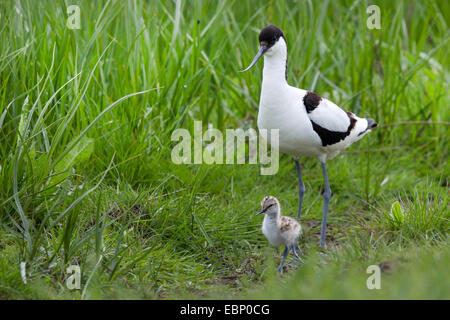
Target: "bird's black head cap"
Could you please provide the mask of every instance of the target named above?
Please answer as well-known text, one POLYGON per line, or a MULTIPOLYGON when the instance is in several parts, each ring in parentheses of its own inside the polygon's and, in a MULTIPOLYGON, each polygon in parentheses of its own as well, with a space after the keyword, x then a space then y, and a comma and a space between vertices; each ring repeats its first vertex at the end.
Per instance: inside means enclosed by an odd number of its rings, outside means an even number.
POLYGON ((259 35, 259 41, 260 43, 264 43, 266 46, 270 48, 272 46, 278 41, 280 37, 284 37, 282 38, 285 39, 284 35, 281 29, 274 25, 268 25, 262 29, 259 35))
MULTIPOLYGON (((253 60, 248 67, 240 72, 244 72, 250 69, 254 66, 261 56, 262 56, 273 46, 278 42, 281 36, 284 40, 286 42, 283 32, 279 28, 274 25, 270 25, 265 27, 261 31, 259 35, 259 39, 260 49, 256 56, 255 56, 253 60)), ((286 65, 287 67, 287 62, 286 65)))

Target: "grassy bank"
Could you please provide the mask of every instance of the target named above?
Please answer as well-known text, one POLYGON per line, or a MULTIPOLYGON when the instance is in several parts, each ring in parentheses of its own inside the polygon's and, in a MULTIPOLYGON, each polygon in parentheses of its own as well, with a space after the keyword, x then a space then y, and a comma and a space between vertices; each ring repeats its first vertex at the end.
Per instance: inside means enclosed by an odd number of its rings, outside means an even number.
POLYGON ((239 2, 79 1, 81 30, 66 27, 68 1, 0 1, 0 298, 210 298, 450 298, 446 270, 449 263, 449 167, 448 158, 450 109, 449 76, 450 4, 446 1, 380 1, 382 30, 366 28, 368 1, 275 1, 239 2), (317 92, 360 116, 374 118, 381 126, 327 165, 333 194, 330 209, 326 253, 318 249, 322 204, 322 177, 319 163, 313 159, 301 159, 306 189, 300 246, 305 253, 305 265, 290 268, 280 277, 273 266, 281 259, 279 250, 269 247, 260 230, 262 218, 254 216, 262 198, 270 194, 280 199, 283 213, 295 215, 297 204, 297 181, 292 159, 282 154, 277 175, 261 177, 258 165, 176 165, 170 160, 172 148, 171 133, 179 127, 193 131, 193 120, 202 120, 204 128, 255 128, 263 64, 244 74, 236 72, 246 67, 258 49, 257 36, 260 28, 272 22, 285 31, 289 48, 288 83, 317 92), (382 263, 382 290, 367 290, 367 266, 382 263), (68 290, 65 282, 69 265, 81 266, 81 290, 68 290))

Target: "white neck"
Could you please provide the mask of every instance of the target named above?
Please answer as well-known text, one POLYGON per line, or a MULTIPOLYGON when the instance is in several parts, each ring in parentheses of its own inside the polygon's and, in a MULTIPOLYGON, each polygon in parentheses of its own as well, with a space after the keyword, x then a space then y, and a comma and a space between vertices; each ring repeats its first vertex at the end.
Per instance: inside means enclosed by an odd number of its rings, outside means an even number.
POLYGON ((264 55, 263 81, 263 87, 264 84, 272 86, 287 86, 286 74, 287 52, 287 47, 285 41, 281 38, 276 45, 272 48, 273 52, 269 53, 269 52, 264 55))
POLYGON ((263 79, 263 83, 272 84, 287 85, 286 76, 286 59, 282 60, 276 57, 264 57, 263 79))
POLYGON ((266 214, 266 217, 271 220, 276 221, 280 218, 281 212, 282 211, 278 208, 279 209, 275 212, 271 212, 266 214))

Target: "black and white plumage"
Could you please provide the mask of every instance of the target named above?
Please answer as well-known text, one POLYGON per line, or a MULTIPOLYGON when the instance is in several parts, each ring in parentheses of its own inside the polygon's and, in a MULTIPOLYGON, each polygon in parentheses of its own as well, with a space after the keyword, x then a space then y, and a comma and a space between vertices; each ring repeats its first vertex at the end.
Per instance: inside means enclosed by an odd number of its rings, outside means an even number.
POLYGON ((325 200, 321 236, 321 246, 325 248, 325 234, 329 200, 332 196, 326 173, 325 161, 336 156, 341 151, 360 139, 378 125, 373 119, 360 118, 354 114, 342 109, 332 102, 312 92, 290 86, 287 82, 287 43, 283 33, 279 28, 273 25, 269 25, 261 30, 259 37, 260 49, 248 68, 242 71, 247 71, 256 64, 259 58, 264 55, 264 64, 262 85, 257 125, 259 129, 279 129, 279 143, 278 147, 281 152, 294 156, 299 182, 299 198, 298 217, 300 218, 303 199, 304 186, 298 161, 298 157, 302 156, 317 157, 322 165, 325 181, 325 189, 324 196, 325 200))

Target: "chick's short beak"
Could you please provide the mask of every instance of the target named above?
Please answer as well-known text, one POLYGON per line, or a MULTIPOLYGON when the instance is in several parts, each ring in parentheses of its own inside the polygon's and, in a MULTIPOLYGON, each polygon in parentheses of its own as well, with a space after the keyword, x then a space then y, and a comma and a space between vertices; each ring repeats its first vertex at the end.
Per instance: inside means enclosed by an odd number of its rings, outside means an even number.
POLYGON ((266 208, 262 210, 257 213, 256 216, 263 213, 268 209, 266 208))
POLYGON ((260 48, 259 51, 254 58, 250 65, 245 69, 238 72, 243 72, 247 71, 253 67, 259 59, 260 57, 264 55, 264 54, 268 49, 267 45, 263 44, 260 44, 260 48))

